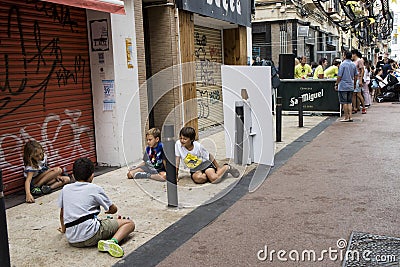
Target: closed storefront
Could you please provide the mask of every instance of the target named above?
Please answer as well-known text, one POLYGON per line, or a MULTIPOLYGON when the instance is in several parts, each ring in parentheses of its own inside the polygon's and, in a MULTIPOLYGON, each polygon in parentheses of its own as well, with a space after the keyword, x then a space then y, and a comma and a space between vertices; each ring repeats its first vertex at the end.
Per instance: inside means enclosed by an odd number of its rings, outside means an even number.
POLYGON ((198 110, 198 128, 201 130, 223 123, 223 111, 222 98, 221 75, 222 53, 222 45, 221 30, 204 27, 195 25, 194 31, 195 51, 196 81, 196 87, 198 110))
POLYGON ((3 173, 3 181, 6 194, 22 190, 24 182, 23 173, 23 146, 29 140, 35 140, 41 143, 47 155, 50 167, 57 166, 71 170, 73 161, 79 157, 88 157, 96 163, 92 97, 90 75, 88 35, 85 9, 63 6, 40 1, 28 1, 1 0, 0 11, 0 75, 0 167, 3 173))

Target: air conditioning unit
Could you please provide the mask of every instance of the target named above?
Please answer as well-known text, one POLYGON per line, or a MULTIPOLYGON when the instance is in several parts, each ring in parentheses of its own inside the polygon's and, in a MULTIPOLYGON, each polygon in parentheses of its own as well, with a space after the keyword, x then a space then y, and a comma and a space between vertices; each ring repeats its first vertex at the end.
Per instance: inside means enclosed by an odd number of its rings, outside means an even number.
POLYGON ((304 3, 304 7, 308 8, 308 9, 312 10, 316 9, 316 6, 312 0, 305 0, 304 3))
POLYGON ((332 21, 340 21, 341 20, 341 16, 337 13, 334 13, 329 16, 334 20, 332 21))
POLYGON ((285 7, 281 7, 280 10, 281 14, 282 13, 286 12, 286 8, 285 7))
POLYGON ((282 3, 276 3, 276 8, 280 8, 282 5, 282 3))

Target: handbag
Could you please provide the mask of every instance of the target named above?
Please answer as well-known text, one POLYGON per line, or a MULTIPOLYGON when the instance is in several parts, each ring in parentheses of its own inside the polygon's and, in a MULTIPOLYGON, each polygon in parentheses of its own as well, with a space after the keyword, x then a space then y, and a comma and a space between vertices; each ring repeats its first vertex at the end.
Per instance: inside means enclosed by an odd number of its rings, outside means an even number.
POLYGON ((279 74, 275 74, 272 78, 272 87, 274 88, 278 88, 280 84, 280 79, 278 75, 279 74))

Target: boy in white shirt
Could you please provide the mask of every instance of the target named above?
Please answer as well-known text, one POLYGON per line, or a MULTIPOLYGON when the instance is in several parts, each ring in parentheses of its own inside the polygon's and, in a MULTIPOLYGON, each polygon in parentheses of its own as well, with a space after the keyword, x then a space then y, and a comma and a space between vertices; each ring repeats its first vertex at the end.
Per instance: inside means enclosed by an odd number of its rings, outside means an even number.
POLYGON ((74 163, 72 172, 77 182, 64 186, 59 197, 58 202, 60 208, 60 220, 61 226, 58 231, 66 234, 66 237, 70 245, 76 247, 83 247, 98 246, 98 250, 108 252, 114 257, 122 257, 125 253, 118 243, 135 230, 135 225, 133 221, 129 219, 105 219, 99 220, 97 217, 102 207, 106 210, 105 214, 115 214, 118 209, 107 196, 102 188, 92 183, 94 176, 94 164, 87 158, 79 158, 74 163))
POLYGON ((178 176, 179 167, 181 160, 186 167, 190 169, 191 178, 195 183, 202 184, 207 182, 216 183, 218 182, 229 173, 236 178, 240 175, 239 171, 235 168, 225 163, 221 168, 218 164, 215 159, 199 142, 195 141, 196 133, 193 127, 183 127, 179 134, 179 139, 175 145, 176 167, 177 168, 176 175, 178 176))

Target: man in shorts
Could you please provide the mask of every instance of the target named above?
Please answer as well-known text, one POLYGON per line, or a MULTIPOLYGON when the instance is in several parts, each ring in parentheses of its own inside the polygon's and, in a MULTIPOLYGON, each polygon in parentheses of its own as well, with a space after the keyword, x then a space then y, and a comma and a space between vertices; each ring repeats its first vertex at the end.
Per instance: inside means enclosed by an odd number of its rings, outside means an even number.
POLYGON ((352 122, 352 100, 353 92, 356 87, 358 76, 358 72, 356 66, 352 61, 352 53, 348 51, 345 54, 345 60, 341 63, 339 67, 337 80, 335 84, 335 88, 338 92, 339 101, 343 106, 344 118, 339 121, 344 122, 352 122))

